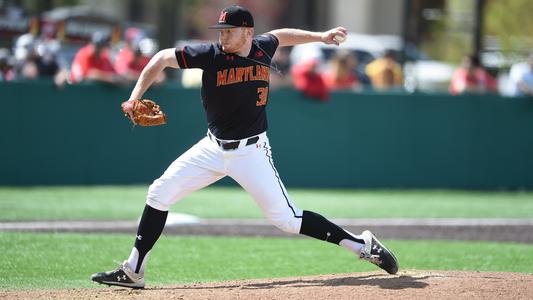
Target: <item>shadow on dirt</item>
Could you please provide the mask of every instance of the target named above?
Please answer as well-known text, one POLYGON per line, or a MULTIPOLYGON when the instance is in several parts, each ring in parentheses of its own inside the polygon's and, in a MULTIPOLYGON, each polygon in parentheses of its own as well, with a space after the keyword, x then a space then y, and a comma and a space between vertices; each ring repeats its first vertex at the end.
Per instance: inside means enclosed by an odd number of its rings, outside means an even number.
POLYGON ((427 283, 422 281, 430 277, 414 277, 408 276, 392 277, 378 277, 374 275, 370 275, 368 276, 350 276, 332 279, 318 280, 302 280, 280 281, 269 283, 260 283, 245 285, 241 287, 245 289, 270 288, 274 288, 282 286, 300 287, 317 286, 377 286, 383 289, 394 289, 417 288, 423 288, 429 285, 427 283))
POLYGON ((390 277, 386 275, 381 276, 371 275, 366 276, 348 276, 331 279, 309 279, 287 280, 281 280, 272 282, 258 283, 244 283, 240 285, 203 286, 193 286, 181 287, 180 289, 192 290, 199 289, 231 289, 238 288, 246 290, 270 289, 283 288, 296 288, 315 287, 358 286, 376 286, 382 289, 398 290, 411 288, 420 289, 427 287, 429 284, 423 281, 431 277, 432 276, 415 277, 404 275, 397 277, 390 277))

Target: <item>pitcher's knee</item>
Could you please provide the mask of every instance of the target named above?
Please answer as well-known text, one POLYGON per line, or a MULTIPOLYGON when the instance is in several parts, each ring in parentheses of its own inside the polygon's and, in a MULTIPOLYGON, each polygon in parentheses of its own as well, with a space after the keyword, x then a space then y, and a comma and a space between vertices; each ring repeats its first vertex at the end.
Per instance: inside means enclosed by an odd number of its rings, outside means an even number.
POLYGON ((271 224, 282 230, 282 231, 294 234, 298 234, 300 232, 301 224, 301 218, 297 218, 293 216, 288 216, 290 217, 270 217, 268 218, 271 224))
POLYGON ((147 194, 146 203, 150 206, 156 209, 164 211, 168 211, 172 205, 177 201, 177 194, 176 187, 171 185, 160 179, 156 179, 150 186, 147 194))

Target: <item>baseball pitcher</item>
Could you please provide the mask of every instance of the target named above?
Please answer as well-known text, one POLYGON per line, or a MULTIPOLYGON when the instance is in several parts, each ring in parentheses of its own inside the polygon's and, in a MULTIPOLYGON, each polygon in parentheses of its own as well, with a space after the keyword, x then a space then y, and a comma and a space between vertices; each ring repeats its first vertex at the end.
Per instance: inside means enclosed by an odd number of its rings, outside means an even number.
POLYGON ((219 42, 162 50, 156 54, 142 72, 127 102, 123 103, 122 108, 134 123, 151 126, 164 123, 166 119, 156 104, 140 99, 164 68, 199 68, 203 70, 201 94, 203 107, 207 118, 207 131, 206 136, 171 163, 164 173, 150 185, 131 255, 117 269, 92 275, 92 280, 102 284, 122 286, 133 288, 145 288, 144 273, 150 252, 163 230, 170 206, 192 192, 207 186, 226 176, 230 176, 252 196, 270 223, 286 232, 305 235, 341 246, 355 253, 357 257, 369 261, 393 275, 398 271, 398 263, 393 254, 369 231, 356 235, 345 230, 316 213, 300 209, 294 205, 275 167, 267 133, 266 107, 269 99, 269 78, 272 58, 277 48, 312 42, 320 42, 337 45, 346 38, 346 28, 339 27, 323 32, 313 32, 296 29, 278 29, 259 35, 254 35, 254 21, 251 13, 243 7, 231 6, 222 10, 217 24, 209 27, 219 31, 219 42), (148 112, 148 116, 140 117, 136 107, 148 112))

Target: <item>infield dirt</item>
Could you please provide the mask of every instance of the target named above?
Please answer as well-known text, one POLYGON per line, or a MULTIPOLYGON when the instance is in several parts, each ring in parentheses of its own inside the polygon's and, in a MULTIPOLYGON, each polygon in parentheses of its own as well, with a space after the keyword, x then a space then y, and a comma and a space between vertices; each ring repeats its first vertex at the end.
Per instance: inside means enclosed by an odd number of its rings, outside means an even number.
POLYGON ((108 287, 89 289, 71 289, 20 291, 0 291, 0 299, 363 299, 367 298, 378 299, 533 299, 533 274, 478 272, 405 270, 396 275, 389 275, 379 272, 343 274, 271 279, 261 279, 204 283, 196 283, 184 285, 158 286, 148 286, 142 290, 133 290, 124 288, 108 287))

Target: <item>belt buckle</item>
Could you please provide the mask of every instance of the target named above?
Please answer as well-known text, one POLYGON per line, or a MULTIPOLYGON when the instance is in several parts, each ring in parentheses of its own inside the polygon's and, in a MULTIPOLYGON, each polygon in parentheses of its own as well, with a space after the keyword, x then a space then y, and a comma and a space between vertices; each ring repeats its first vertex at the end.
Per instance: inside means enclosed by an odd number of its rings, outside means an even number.
POLYGON ((233 150, 238 149, 240 145, 240 141, 235 141, 233 142, 229 142, 223 143, 225 142, 220 142, 220 147, 225 150, 233 150))
POLYGON ((218 139, 213 135, 210 133, 208 133, 209 137, 218 144, 218 146, 222 148, 224 150, 234 150, 238 149, 241 145, 241 142, 245 142, 243 144, 244 146, 248 146, 255 143, 259 140, 259 136, 251 137, 253 138, 246 139, 246 141, 242 140, 229 142, 225 142, 218 139))

